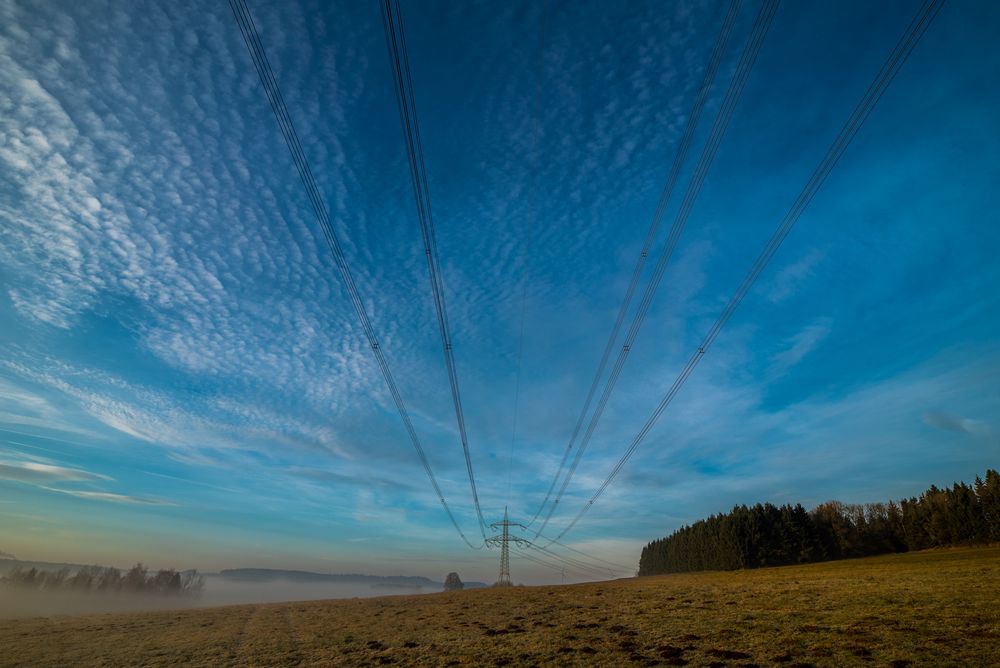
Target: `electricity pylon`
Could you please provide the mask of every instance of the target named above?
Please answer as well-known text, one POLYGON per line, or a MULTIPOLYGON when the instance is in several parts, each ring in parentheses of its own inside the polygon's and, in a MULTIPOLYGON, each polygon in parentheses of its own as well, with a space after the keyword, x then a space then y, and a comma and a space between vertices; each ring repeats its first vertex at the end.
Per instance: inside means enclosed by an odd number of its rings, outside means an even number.
POLYGON ((506 506, 503 521, 491 523, 490 527, 495 530, 500 529, 502 534, 492 536, 486 539, 486 543, 488 547, 494 547, 499 546, 501 550, 501 565, 499 578, 497 582, 497 586, 512 586, 509 568, 509 542, 528 544, 528 540, 515 536, 511 536, 509 531, 510 527, 518 527, 525 529, 524 525, 509 521, 506 506))

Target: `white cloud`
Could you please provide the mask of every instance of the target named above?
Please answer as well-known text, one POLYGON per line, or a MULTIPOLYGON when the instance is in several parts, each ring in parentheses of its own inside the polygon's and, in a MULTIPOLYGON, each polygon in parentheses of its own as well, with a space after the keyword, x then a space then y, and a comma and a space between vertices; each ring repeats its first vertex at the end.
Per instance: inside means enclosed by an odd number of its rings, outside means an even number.
MULTIPOLYGON (((309 420, 300 415, 289 415, 252 403, 244 403, 231 398, 215 399, 192 406, 160 390, 134 384, 96 369, 74 366, 49 357, 31 356, 18 361, 0 360, 0 367, 29 383, 57 391, 73 401, 84 413, 114 430, 140 440, 178 450, 170 454, 180 461, 201 462, 215 461, 214 457, 200 451, 227 453, 230 457, 284 451, 287 456, 297 453, 325 453, 338 459, 352 459, 353 451, 342 444, 335 430, 328 423, 309 420)), ((34 392, 15 383, 7 383, 17 389, 19 396, 32 397, 31 401, 47 404, 51 392, 34 392)))
POLYGON ((797 364, 820 345, 829 336, 832 326, 832 321, 828 318, 820 318, 804 328, 785 342, 784 349, 772 357, 772 371, 777 375, 783 374, 797 364))
POLYGON ((14 481, 30 483, 37 483, 53 481, 108 481, 113 479, 108 476, 77 469, 69 468, 33 461, 6 461, 0 460, 0 478, 14 481))
POLYGON ((812 249, 800 258, 793 261, 781 268, 769 282, 761 289, 771 302, 776 303, 783 302, 796 293, 814 273, 816 269, 822 262, 825 256, 820 250, 812 249))
POLYGON ((42 487, 47 490, 85 499, 130 504, 164 506, 176 506, 177 504, 168 501, 113 493, 58 489, 49 487, 42 487))
POLYGON ((114 502, 148 505, 177 505, 169 501, 132 496, 109 492, 55 488, 48 485, 60 482, 75 482, 100 483, 114 480, 110 476, 78 469, 35 461, 0 460, 0 480, 7 480, 34 485, 46 490, 81 498, 114 502))

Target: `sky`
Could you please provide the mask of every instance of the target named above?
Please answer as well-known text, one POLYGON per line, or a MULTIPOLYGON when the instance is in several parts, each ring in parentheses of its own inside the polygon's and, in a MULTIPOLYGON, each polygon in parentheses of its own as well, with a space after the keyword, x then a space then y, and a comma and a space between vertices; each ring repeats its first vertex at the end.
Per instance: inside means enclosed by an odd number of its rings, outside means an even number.
MULTIPOLYGON (((466 548, 440 507, 392 404, 226 2, 0 2, 0 550, 25 559, 215 570, 246 566, 318 570, 495 580, 499 554, 466 548)), ((634 569, 644 543, 739 503, 869 502, 918 494, 930 485, 972 479, 1000 462, 1000 236, 994 197, 1000 181, 1000 49, 1000 4, 949 1, 723 333, 618 478, 563 543, 634 569)), ((727 7, 723 2, 547 2, 402 2, 414 91, 474 471, 486 521, 531 519, 554 477, 613 323, 727 7)), ((599 428, 546 533, 560 532, 600 484, 684 365, 803 186, 917 10, 917 1, 786 2, 781 5, 599 428)), ((445 495, 466 535, 479 536, 441 349, 378 3, 249 0, 257 28, 380 342, 445 495)), ((760 5, 744 1, 655 248, 660 248, 760 5)), ((561 581, 560 571, 521 559, 515 549, 511 576, 522 583, 561 581)))

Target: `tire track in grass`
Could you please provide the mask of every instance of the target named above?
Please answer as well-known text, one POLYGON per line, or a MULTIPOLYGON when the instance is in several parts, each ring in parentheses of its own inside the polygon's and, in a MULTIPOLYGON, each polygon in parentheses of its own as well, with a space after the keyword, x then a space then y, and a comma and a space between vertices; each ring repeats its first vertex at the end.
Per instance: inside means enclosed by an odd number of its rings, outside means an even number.
POLYGON ((241 654, 243 653, 249 627, 251 622, 259 610, 259 606, 252 606, 248 611, 247 615, 243 622, 230 650, 230 656, 233 666, 247 666, 246 660, 241 661, 241 654))
POLYGON ((289 639, 291 644, 291 650, 288 657, 288 664, 295 666, 301 664, 304 660, 301 642, 298 635, 297 627, 294 620, 294 614, 292 606, 290 605, 285 607, 285 617, 287 625, 289 639))
POLYGON ((304 660, 294 621, 291 615, 291 604, 267 604, 256 606, 254 611, 248 618, 240 635, 237 652, 234 657, 235 665, 241 668, 259 666, 295 666, 301 664, 304 660))

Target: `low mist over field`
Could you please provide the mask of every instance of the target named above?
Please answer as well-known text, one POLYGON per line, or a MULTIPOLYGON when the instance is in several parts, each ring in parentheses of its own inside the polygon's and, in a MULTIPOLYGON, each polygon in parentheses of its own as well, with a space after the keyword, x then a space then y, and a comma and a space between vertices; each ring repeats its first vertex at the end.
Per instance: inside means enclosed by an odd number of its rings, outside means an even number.
POLYGON ((151 594, 50 591, 27 590, 18 588, 0 586, 0 618, 85 614, 94 613, 150 611, 196 607, 200 602, 193 599, 170 599, 151 594))
POLYGON ((438 592, 443 590, 440 585, 423 588, 382 588, 364 584, 308 583, 285 580, 262 582, 235 581, 215 576, 206 576, 204 591, 196 598, 178 598, 118 592, 113 593, 27 590, 0 585, 0 617, 76 614, 106 612, 145 611, 238 604, 330 599, 367 598, 379 596, 438 592))
MULTIPOLYGON (((0 617, 159 610, 239 604, 332 599, 367 598, 380 596, 433 593, 443 591, 443 583, 419 576, 332 575, 299 571, 282 571, 267 569, 237 569, 198 576, 204 584, 196 591, 188 593, 147 593, 119 588, 110 592, 87 585, 86 589, 72 587, 72 577, 82 569, 100 568, 48 563, 25 562, 0 559, 0 617), (42 578, 63 572, 67 574, 64 583, 30 587, 10 581, 12 573, 23 573, 32 568, 40 572, 42 578)), ((482 588, 484 583, 464 583, 467 588, 482 588)))
POLYGON ((207 576, 204 591, 198 605, 211 605, 244 603, 353 598, 364 598, 391 595, 440 592, 443 588, 440 584, 409 588, 383 587, 365 584, 335 583, 312 583, 280 579, 264 582, 252 582, 233 580, 215 576, 207 576))

